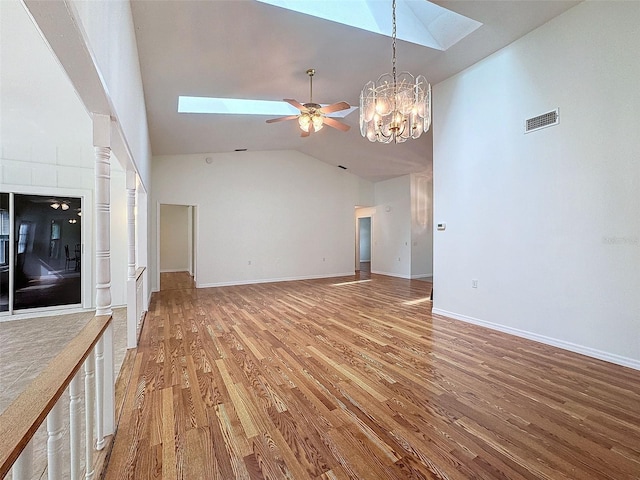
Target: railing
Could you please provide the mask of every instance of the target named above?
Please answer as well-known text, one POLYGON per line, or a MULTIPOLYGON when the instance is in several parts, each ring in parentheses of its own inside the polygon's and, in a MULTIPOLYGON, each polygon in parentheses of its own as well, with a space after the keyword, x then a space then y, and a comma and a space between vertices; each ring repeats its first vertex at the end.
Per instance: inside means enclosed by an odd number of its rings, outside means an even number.
POLYGON ((128 279, 128 294, 127 296, 129 304, 127 306, 127 348, 133 348, 137 347, 138 340, 146 312, 144 298, 144 277, 145 267, 138 267, 134 277, 128 279), (130 303, 135 301, 135 304, 130 303))
POLYGON ((84 479, 89 480, 94 478, 94 452, 104 447, 106 437, 114 432, 113 332, 111 315, 93 317, 86 326, 5 411, 0 417, 0 478, 4 478, 12 468, 13 480, 31 479, 33 465, 33 443, 32 438, 45 419, 47 424, 47 462, 48 478, 57 480, 63 477, 63 467, 68 465, 70 472, 64 474, 73 480, 80 479, 83 474, 82 453, 84 449, 84 479), (67 409, 63 395, 68 386, 69 390, 68 408, 69 412, 68 434, 69 438, 69 459, 63 458, 64 425, 63 412, 67 409), (82 382, 84 378, 84 425, 82 421, 82 382), (82 434, 83 429, 85 433, 83 443, 82 434))

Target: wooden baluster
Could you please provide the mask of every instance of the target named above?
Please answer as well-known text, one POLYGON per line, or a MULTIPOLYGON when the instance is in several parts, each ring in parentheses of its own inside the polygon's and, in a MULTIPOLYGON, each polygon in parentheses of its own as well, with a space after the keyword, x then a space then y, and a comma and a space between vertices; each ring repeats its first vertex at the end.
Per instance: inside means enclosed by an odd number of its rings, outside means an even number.
POLYGON ((30 480, 32 475, 33 467, 33 443, 31 440, 27 445, 22 452, 14 464, 12 468, 12 476, 13 480, 30 480))
POLYGON ((95 416, 96 446, 97 450, 102 450, 105 443, 103 429, 103 417, 104 373, 104 335, 98 341, 95 348, 95 394, 95 410, 96 414, 95 416))
POLYGON ((48 439, 47 443, 48 475, 48 480, 58 480, 62 478, 62 460, 61 456, 62 452, 63 426, 62 417, 61 402, 57 401, 47 417, 47 425, 48 439))
POLYGON ((93 454, 94 448, 93 440, 94 422, 95 376, 94 378, 95 356, 93 349, 85 361, 84 365, 85 373, 85 448, 85 461, 86 465, 85 480, 92 480, 94 476, 93 454))
POLYGON ((70 470, 70 476, 71 480, 80 480, 81 452, 81 384, 80 371, 73 378, 70 383, 69 390, 69 414, 70 470))

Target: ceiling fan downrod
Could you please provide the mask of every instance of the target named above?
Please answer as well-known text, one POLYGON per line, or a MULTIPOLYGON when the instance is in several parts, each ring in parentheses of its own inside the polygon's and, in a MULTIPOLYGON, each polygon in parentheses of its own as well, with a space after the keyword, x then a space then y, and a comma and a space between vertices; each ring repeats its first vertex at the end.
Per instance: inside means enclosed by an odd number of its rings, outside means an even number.
POLYGON ((313 103, 313 99, 312 95, 313 91, 313 77, 315 73, 315 69, 311 68, 306 71, 306 72, 310 79, 310 102, 308 103, 313 103))

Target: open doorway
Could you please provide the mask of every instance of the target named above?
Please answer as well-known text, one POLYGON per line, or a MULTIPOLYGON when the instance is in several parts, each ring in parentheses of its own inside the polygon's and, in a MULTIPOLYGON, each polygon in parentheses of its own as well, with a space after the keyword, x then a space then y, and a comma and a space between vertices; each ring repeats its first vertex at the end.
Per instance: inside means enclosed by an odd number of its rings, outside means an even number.
MULTIPOLYGON (((184 276, 183 283, 187 278, 195 285, 196 281, 197 223, 196 206, 192 205, 160 204, 159 213, 159 233, 158 258, 160 278, 159 283, 160 289, 163 289, 162 280, 164 274, 174 274, 179 273, 184 276)), ((175 279, 175 274, 170 277, 175 279)))
POLYGON ((367 273, 371 273, 371 237, 372 239, 371 230, 371 217, 359 217, 357 221, 356 248, 356 272, 367 273))

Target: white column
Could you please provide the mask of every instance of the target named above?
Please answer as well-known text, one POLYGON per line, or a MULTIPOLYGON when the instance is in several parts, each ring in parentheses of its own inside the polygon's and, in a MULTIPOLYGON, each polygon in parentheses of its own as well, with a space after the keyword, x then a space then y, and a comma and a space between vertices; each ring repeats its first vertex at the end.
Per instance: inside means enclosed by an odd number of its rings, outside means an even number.
POLYGON ((85 461, 86 465, 85 480, 92 480, 94 477, 93 453, 94 447, 93 441, 94 437, 94 410, 95 388, 94 367, 95 369, 95 357, 93 349, 84 363, 85 377, 85 461))
POLYGON ((47 443, 48 475, 48 480, 57 480, 62 478, 62 435, 63 429, 61 403, 59 400, 51 410, 47 417, 47 425, 48 439, 47 443))
POLYGON ((80 480, 81 462, 81 382, 80 371, 73 377, 69 387, 69 423, 70 461, 70 476, 71 480, 80 480))
POLYGON ((93 126, 95 161, 96 235, 96 315, 111 315, 111 281, 110 262, 110 156, 111 152, 110 145, 110 117, 105 115, 93 114, 93 126))
MULTIPOLYGON (((113 333, 114 331, 113 320, 106 329, 102 336, 104 361, 103 380, 102 426, 104 436, 112 435, 115 431, 115 381, 114 350, 113 333)), ((97 447, 102 450, 104 443, 97 447)))
POLYGON ((96 446, 97 450, 102 450, 105 444, 103 428, 103 402, 105 378, 104 377, 104 340, 102 336, 98 341, 95 347, 95 406, 96 414, 95 418, 96 446))
POLYGON ((135 278, 136 266, 136 248, 135 227, 136 223, 135 212, 136 186, 136 172, 127 170, 126 175, 127 199, 127 222, 128 226, 127 230, 128 246, 128 278, 130 279, 135 278))
POLYGON ((13 480, 31 480, 33 468, 32 469, 33 461, 33 440, 26 445, 22 452, 14 464, 12 468, 12 476, 13 480))
POLYGON ((136 274, 136 257, 135 253, 136 249, 135 228, 136 223, 135 212, 136 180, 136 173, 133 171, 127 171, 126 175, 127 195, 127 217, 128 227, 127 231, 128 249, 128 269, 127 292, 127 348, 135 348, 137 345, 137 326, 138 322, 137 313, 139 310, 137 303, 136 284, 135 272, 136 274))

